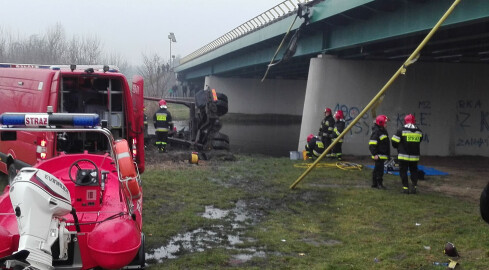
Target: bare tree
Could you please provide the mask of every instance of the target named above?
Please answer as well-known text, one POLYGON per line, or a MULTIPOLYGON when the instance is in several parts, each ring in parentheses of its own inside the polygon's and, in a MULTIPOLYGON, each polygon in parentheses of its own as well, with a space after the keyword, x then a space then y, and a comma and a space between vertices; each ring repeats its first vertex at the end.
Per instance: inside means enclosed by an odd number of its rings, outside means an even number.
POLYGON ((43 37, 41 37, 37 35, 31 35, 27 41, 23 43, 24 48, 24 52, 22 56, 22 62, 25 63, 47 63, 46 46, 45 41, 44 43, 43 37))
POLYGON ((67 59, 70 64, 98 64, 101 53, 101 49, 100 40, 96 37, 84 37, 80 39, 78 36, 73 36, 68 46, 67 53, 67 59))
POLYGON ((46 47, 46 54, 48 59, 47 63, 58 64, 63 64, 64 60, 64 56, 66 53, 66 49, 67 47, 65 39, 65 32, 63 27, 60 23, 56 23, 54 27, 48 29, 45 37, 46 47))
POLYGON ((164 97, 166 93, 168 88, 171 87, 172 79, 174 77, 173 72, 167 69, 162 58, 159 55, 155 54, 149 57, 143 54, 143 67, 138 68, 138 72, 144 77, 145 83, 145 92, 148 96, 155 97, 164 97))
POLYGON ((80 37, 75 35, 68 39, 66 37, 64 27, 59 23, 47 29, 45 35, 31 35, 26 38, 14 37, 10 35, 2 28, 0 28, 0 62, 28 63, 37 64, 104 64, 100 61, 110 60, 111 64, 116 64, 121 68, 125 69, 129 67, 128 63, 123 58, 116 54, 104 57, 102 53, 103 47, 100 40, 97 36, 84 36, 80 37))
POLYGON ((2 62, 6 60, 7 54, 7 47, 8 45, 7 40, 7 36, 8 34, 5 29, 3 29, 0 25, 0 62, 2 62))
POLYGON ((80 64, 82 61, 81 48, 80 44, 79 39, 77 36, 73 36, 70 42, 69 43, 67 53, 67 57, 68 63, 73 64, 80 64))
POLYGON ((102 58, 101 63, 109 65, 114 65, 118 67, 120 71, 124 73, 126 71, 128 71, 130 65, 128 64, 127 60, 117 53, 110 53, 112 54, 108 54, 103 57, 102 58))
POLYGON ((85 64, 97 64, 101 53, 101 47, 100 40, 97 36, 93 36, 91 37, 84 37, 82 44, 82 51, 85 62, 85 64))

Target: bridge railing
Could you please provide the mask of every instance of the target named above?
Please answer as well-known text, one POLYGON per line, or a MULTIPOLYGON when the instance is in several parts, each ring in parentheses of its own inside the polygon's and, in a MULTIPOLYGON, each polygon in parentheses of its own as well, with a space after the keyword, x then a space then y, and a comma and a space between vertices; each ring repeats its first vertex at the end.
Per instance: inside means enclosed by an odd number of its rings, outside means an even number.
POLYGON ((287 0, 271 8, 257 16, 233 29, 222 36, 213 41, 181 59, 179 64, 183 64, 210 52, 230 42, 259 29, 267 25, 291 15, 295 14, 298 7, 298 4, 310 2, 314 0, 287 0))

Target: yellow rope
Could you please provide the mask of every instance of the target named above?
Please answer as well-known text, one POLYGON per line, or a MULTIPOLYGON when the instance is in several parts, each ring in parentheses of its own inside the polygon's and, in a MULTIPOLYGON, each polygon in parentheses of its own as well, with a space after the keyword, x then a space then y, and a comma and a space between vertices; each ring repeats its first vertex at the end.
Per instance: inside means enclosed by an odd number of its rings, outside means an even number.
POLYGON ((343 170, 362 170, 363 166, 363 165, 351 162, 339 162, 335 164, 337 167, 343 170))
MULTIPOLYGON (((336 163, 319 163, 314 167, 319 168, 338 168, 344 170, 362 170, 363 166, 363 165, 355 163, 349 162, 338 162, 336 163)), ((307 168, 311 167, 314 163, 297 163, 293 165, 295 166, 293 167, 300 168, 307 168)))

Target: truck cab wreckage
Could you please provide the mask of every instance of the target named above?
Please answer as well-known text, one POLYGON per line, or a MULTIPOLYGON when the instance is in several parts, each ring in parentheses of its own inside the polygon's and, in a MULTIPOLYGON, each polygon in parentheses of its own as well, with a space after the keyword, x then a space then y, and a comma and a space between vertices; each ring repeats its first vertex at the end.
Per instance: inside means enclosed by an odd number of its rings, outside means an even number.
MULTIPOLYGON (((188 148, 192 150, 200 151, 204 160, 210 156, 209 153, 214 150, 223 150, 227 151, 230 149, 229 144, 229 136, 220 132, 222 125, 220 118, 228 112, 228 99, 226 95, 218 92, 214 89, 207 88, 196 93, 194 101, 183 100, 179 99, 165 99, 167 103, 180 104, 189 108, 189 122, 188 126, 174 132, 168 139, 168 143, 175 147, 181 147, 188 148)), ((147 97, 143 99, 154 101, 159 101, 159 98, 147 97)))

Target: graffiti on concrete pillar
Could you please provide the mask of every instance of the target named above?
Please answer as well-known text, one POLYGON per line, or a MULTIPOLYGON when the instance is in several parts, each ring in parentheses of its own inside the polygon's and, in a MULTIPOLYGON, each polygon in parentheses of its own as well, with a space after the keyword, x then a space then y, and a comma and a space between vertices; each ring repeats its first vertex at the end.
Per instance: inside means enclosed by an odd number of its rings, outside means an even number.
POLYGON ((468 138, 458 138, 457 141, 456 146, 459 147, 475 147, 480 148, 485 147, 489 147, 489 137, 484 138, 480 137, 472 137, 468 138))
MULTIPOLYGON (((349 106, 345 104, 341 104, 337 103, 334 109, 334 111, 342 110, 344 114, 346 125, 350 124, 360 113, 361 111, 358 107, 354 106, 349 106)), ((362 118, 351 128, 350 133, 350 135, 357 134, 362 134, 367 137, 370 133, 369 116, 368 112, 362 116, 362 118)))
POLYGON ((462 129, 466 129, 474 127, 475 125, 479 125, 480 132, 485 132, 489 131, 489 112, 484 110, 483 109, 483 104, 481 100, 457 100, 457 116, 456 114, 457 127, 462 129))
POLYGON ((456 117, 457 121, 459 127, 463 128, 467 128, 471 126, 469 124, 468 121, 469 117, 470 119, 471 114, 467 112, 458 112, 456 117))
POLYGON ((480 109, 482 106, 482 102, 479 100, 458 100, 457 104, 457 108, 460 109, 480 109))
POLYGON ((489 112, 480 99, 462 99, 457 101, 456 127, 461 131, 460 133, 466 135, 457 137, 456 147, 461 147, 484 148, 489 147, 489 125, 489 112))
POLYGON ((480 129, 481 132, 488 131, 489 131, 489 121, 488 123, 489 116, 489 112, 487 111, 481 111, 480 129))

